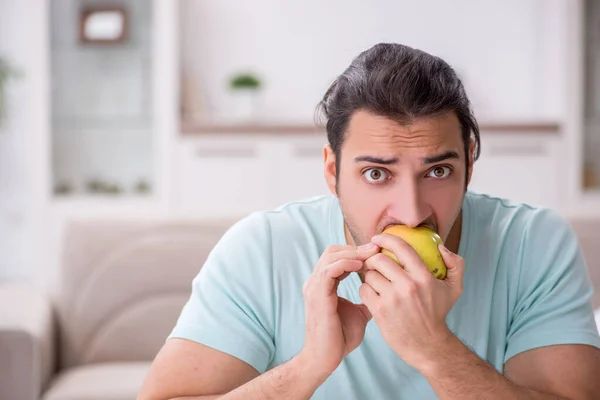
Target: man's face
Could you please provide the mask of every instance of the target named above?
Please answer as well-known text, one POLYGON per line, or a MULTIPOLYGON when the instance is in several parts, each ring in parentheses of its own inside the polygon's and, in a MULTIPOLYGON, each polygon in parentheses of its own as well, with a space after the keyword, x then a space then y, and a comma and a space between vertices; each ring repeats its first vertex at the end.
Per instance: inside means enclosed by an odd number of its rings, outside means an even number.
POLYGON ((473 145, 466 155, 458 119, 453 112, 417 119, 410 125, 402 125, 390 119, 363 111, 356 111, 351 118, 341 150, 340 170, 336 177, 335 156, 328 145, 325 151, 325 174, 330 190, 338 196, 347 227, 356 245, 367 243, 373 236, 382 232, 389 225, 402 224, 414 227, 425 224, 437 231, 445 242, 461 209, 466 187, 465 156, 472 162, 473 145))

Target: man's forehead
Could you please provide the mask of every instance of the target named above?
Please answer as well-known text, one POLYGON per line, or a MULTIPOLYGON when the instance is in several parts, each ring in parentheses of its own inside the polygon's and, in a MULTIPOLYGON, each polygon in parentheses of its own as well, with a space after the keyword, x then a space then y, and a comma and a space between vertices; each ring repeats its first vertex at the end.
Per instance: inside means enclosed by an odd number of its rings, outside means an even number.
POLYGON ((417 117, 409 119, 395 119, 387 116, 379 115, 362 110, 357 110, 350 118, 348 129, 348 133, 357 133, 364 132, 380 136, 405 135, 414 135, 444 133, 461 133, 460 123, 455 113, 450 111, 428 116, 417 117))
POLYGON ((457 151, 460 155, 460 150, 463 146, 462 135, 459 122, 454 113, 436 115, 429 117, 416 118, 409 123, 403 124, 386 117, 359 111, 354 114, 349 124, 345 140, 347 145, 354 150, 360 150, 381 153, 399 154, 407 151, 419 153, 420 157, 426 157, 449 151, 457 151))

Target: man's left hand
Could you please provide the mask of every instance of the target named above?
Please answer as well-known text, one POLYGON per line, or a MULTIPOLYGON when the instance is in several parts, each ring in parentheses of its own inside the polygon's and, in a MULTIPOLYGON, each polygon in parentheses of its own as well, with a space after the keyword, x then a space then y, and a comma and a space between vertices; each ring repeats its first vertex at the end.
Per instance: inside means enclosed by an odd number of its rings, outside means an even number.
POLYGON ((403 268, 385 254, 378 253, 365 261, 365 282, 361 285, 359 293, 362 300, 368 308, 388 345, 406 362, 421 371, 429 367, 434 361, 437 353, 442 350, 445 343, 452 334, 446 323, 446 316, 462 293, 463 287, 464 261, 461 257, 440 246, 440 251, 447 268, 447 277, 443 280, 438 280, 430 272, 414 249, 407 243, 398 237, 388 234, 380 234, 372 238, 373 243, 394 253, 403 268))

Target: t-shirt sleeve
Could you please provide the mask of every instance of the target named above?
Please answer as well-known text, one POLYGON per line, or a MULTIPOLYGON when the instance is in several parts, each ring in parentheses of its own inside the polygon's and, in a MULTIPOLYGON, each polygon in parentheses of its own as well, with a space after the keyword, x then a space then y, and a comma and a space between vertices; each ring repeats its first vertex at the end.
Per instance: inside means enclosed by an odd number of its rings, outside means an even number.
POLYGON ((194 341, 231 355, 249 364, 262 374, 266 371, 274 356, 273 332, 274 328, 274 309, 273 280, 271 260, 271 237, 268 218, 264 213, 255 213, 233 225, 224 235, 209 255, 204 265, 192 283, 192 292, 180 315, 174 328, 168 338, 182 338, 194 341))
POLYGON ((540 210, 533 216, 525 233, 517 291, 517 299, 508 334, 505 361, 517 354, 528 350, 545 346, 563 344, 585 344, 600 348, 600 338, 595 324, 592 303, 593 289, 584 258, 576 235, 568 223, 551 210, 540 210))

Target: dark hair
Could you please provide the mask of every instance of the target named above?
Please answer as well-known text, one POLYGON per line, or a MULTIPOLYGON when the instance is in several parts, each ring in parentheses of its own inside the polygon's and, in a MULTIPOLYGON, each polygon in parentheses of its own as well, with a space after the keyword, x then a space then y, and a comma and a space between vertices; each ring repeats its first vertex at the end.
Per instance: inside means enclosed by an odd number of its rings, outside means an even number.
MULTIPOLYGON (((475 161, 480 155, 480 137, 479 128, 463 85, 456 73, 445 61, 423 51, 399 44, 380 43, 363 52, 354 59, 349 67, 334 81, 326 92, 317 109, 326 119, 326 128, 328 140, 336 157, 336 169, 339 174, 339 163, 344 136, 351 116, 358 110, 363 110, 395 120, 402 124, 410 124, 415 118, 434 115, 449 111, 454 111, 460 123, 466 156, 470 139, 475 139, 475 161)), ((469 172, 467 157, 467 177, 469 172)))

